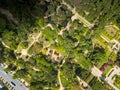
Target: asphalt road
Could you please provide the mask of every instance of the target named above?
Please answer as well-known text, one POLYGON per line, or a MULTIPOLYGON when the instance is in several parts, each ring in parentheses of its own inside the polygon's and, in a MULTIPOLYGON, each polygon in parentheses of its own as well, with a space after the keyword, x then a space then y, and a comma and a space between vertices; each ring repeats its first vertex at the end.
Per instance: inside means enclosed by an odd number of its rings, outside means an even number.
POLYGON ((120 73, 120 68, 119 67, 115 67, 113 72, 109 75, 109 79, 112 79, 115 75, 120 73))
POLYGON ((105 79, 106 83, 107 81, 109 85, 110 84, 115 90, 120 90, 115 86, 114 85, 112 79, 115 75, 120 73, 120 68, 119 67, 115 67, 112 72, 109 76, 110 77, 106 77, 105 79))
POLYGON ((102 78, 102 72, 97 68, 95 67, 91 69, 91 73, 95 76, 100 78, 101 76, 102 78))
POLYGON ((18 80, 16 79, 12 79, 12 75, 10 73, 6 73, 3 69, 3 68, 0 63, 0 78, 1 78, 12 87, 13 87, 14 90, 30 90, 18 80), (11 82, 12 82, 12 83, 11 84, 11 82))
POLYGON ((112 87, 115 89, 113 90, 120 90, 113 84, 112 79, 116 74, 120 73, 120 68, 118 67, 114 68, 114 70, 110 75, 110 76, 105 78, 105 77, 102 76, 102 73, 100 73, 99 68, 98 70, 95 66, 93 69, 92 67, 91 73, 95 76, 100 78, 106 82, 112 87))

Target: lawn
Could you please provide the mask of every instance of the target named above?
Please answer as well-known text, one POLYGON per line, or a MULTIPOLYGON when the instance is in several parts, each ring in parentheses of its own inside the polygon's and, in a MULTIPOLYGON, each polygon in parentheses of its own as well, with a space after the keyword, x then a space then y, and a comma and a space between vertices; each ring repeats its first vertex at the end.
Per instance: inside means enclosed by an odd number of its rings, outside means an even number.
POLYGON ((99 68, 103 67, 101 66, 108 61, 108 56, 106 54, 104 58, 100 58, 99 62, 97 62, 97 67, 99 68))
POLYGON ((91 74, 89 74, 86 79, 85 82, 89 84, 89 83, 93 78, 94 76, 91 74))
POLYGON ((106 75, 113 67, 110 65, 109 64, 103 73, 103 75, 106 75))

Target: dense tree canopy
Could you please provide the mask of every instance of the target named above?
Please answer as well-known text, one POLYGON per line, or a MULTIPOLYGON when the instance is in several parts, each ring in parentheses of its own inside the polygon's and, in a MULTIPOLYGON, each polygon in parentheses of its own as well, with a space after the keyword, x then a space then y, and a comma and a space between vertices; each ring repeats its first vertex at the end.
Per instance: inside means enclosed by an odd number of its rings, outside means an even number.
MULTIPOLYGON (((90 73, 92 67, 93 69, 93 64, 98 63, 102 65, 107 62, 108 59, 110 59, 109 55, 111 52, 106 48, 108 43, 101 39, 101 35, 105 33, 105 29, 106 25, 114 25, 120 29, 120 10, 119 8, 120 4, 120 0, 12 0, 13 1, 7 0, 1 0, 0 3, 0 63, 7 64, 8 67, 4 71, 14 71, 15 73, 13 78, 18 78, 23 79, 30 84, 30 90, 43 90, 48 87, 51 90, 58 90, 60 86, 60 81, 58 77, 58 71, 60 71, 60 76, 61 82, 65 90, 72 90, 76 87, 79 87, 79 80, 77 80, 76 76, 80 77, 81 79, 86 80, 90 73), (64 1, 69 5, 67 5, 62 1, 64 1), (102 44, 105 48, 101 47, 102 44), (93 42, 95 38, 96 42, 93 42), (92 29, 91 27, 92 24, 92 29)), ((97 81, 96 80, 94 85, 92 85, 93 90, 103 90, 102 83, 97 81)), ((117 53, 116 61, 120 67, 120 52, 117 53)), ((118 33, 116 40, 120 41, 119 33, 118 33)), ((108 34, 108 38, 110 37, 108 34)))

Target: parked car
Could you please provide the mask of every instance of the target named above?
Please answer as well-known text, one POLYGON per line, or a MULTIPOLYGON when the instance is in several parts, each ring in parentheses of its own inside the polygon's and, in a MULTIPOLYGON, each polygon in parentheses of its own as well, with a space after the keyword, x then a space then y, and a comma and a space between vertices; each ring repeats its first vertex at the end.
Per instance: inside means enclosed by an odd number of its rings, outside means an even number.
POLYGON ((11 81, 11 84, 13 87, 17 85, 15 83, 11 81))

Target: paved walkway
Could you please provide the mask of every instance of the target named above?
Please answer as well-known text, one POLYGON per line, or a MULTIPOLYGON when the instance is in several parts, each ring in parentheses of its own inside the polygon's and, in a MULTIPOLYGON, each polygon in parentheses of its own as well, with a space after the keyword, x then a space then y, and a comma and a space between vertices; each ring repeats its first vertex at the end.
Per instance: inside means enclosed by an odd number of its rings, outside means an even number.
POLYGON ((64 90, 64 88, 61 81, 60 74, 60 70, 58 70, 58 80, 60 85, 59 90, 64 90))
POLYGON ((106 37, 102 35, 100 37, 108 43, 111 42, 109 41, 111 40, 106 37))
POLYGON ((63 3, 66 7, 67 5, 68 10, 69 10, 73 13, 73 17, 71 18, 73 22, 75 19, 78 19, 86 26, 90 29, 95 26, 93 25, 95 24, 92 24, 83 17, 80 15, 78 13, 75 9, 76 8, 73 8, 63 0, 62 1, 62 5, 63 3))
POLYGON ((95 76, 99 78, 102 77, 102 73, 98 68, 94 66, 91 70, 91 73, 95 76))
POLYGON ((107 78, 110 80, 112 80, 112 79, 115 75, 120 74, 120 68, 118 67, 114 67, 112 73, 110 75, 109 74, 107 78))
POLYGON ((112 79, 116 74, 120 74, 120 68, 116 66, 116 68, 115 66, 112 72, 109 76, 105 78, 102 76, 102 73, 97 67, 93 66, 95 67, 91 69, 91 73, 95 76, 100 78, 106 82, 113 88, 115 89, 113 90, 120 90, 113 84, 112 79))
POLYGON ((88 87, 88 90, 92 90, 92 88, 84 81, 78 76, 77 75, 78 82, 79 80, 80 88, 83 90, 85 89, 82 87, 88 87))
POLYGON ((113 68, 112 69, 112 73, 111 71, 110 75, 107 75, 109 76, 105 78, 105 81, 109 83, 108 84, 112 86, 115 90, 120 90, 115 86, 114 85, 112 79, 115 75, 120 74, 120 68, 116 66, 113 68))

